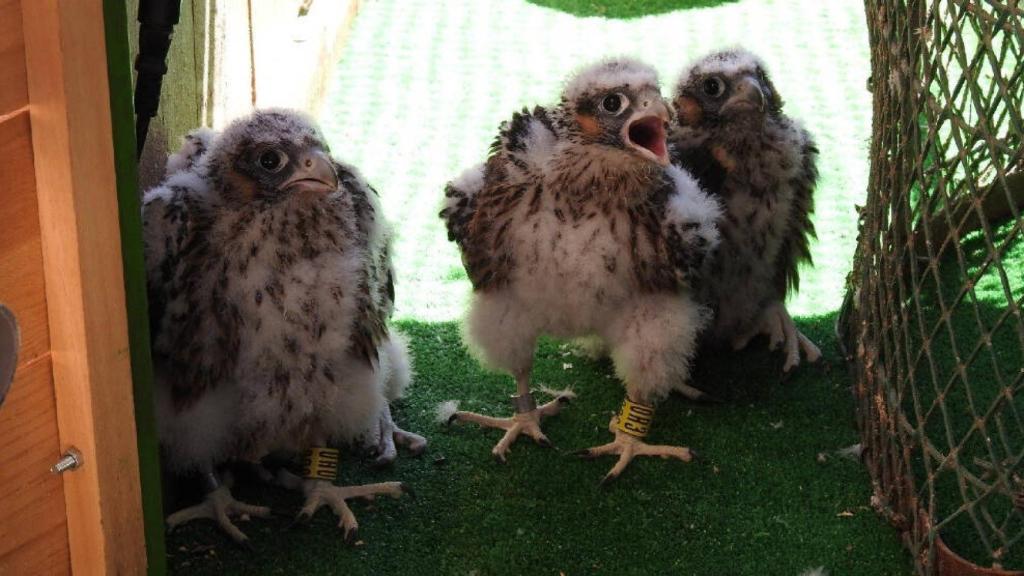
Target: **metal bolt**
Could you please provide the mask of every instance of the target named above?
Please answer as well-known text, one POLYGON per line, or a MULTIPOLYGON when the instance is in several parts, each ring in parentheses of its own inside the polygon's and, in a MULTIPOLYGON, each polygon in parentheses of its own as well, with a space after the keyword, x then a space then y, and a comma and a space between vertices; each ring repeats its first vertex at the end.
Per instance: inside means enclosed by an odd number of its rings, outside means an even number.
POLYGON ((55 474, 60 474, 66 471, 75 469, 81 466, 82 462, 82 455, 76 448, 69 448, 67 452, 51 467, 50 471, 55 474))

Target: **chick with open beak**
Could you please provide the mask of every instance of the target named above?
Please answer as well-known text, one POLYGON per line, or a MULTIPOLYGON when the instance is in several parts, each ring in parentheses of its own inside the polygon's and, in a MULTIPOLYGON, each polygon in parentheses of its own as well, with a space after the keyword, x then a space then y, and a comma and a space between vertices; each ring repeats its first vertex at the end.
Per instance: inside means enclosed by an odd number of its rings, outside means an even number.
POLYGON ((689 385, 689 361, 708 314, 692 297, 692 280, 718 242, 719 206, 702 191, 690 175, 670 164, 665 132, 672 113, 661 96, 656 73, 650 66, 629 58, 613 58, 582 68, 567 82, 558 105, 525 110, 501 125, 486 164, 472 168, 448 185, 442 215, 451 239, 458 244, 473 290, 466 321, 467 345, 487 365, 511 374, 516 383, 512 417, 501 418, 460 410, 452 402, 442 405, 438 413, 446 423, 468 422, 505 431, 491 453, 503 463, 517 438, 524 435, 543 445, 551 444, 541 429, 541 421, 557 414, 574 394, 563 391, 543 405, 532 396, 531 383, 534 347, 540 335, 562 338, 595 337, 606 346, 625 391, 625 400, 611 427, 612 441, 578 453, 584 457, 618 456, 605 480, 616 479, 636 456, 655 456, 687 462, 694 456, 687 446, 645 444, 657 403, 674 388, 699 398, 702 392, 689 385))
POLYGON ((583 144, 604 146, 610 151, 618 150, 626 153, 628 158, 652 161, 665 167, 670 163, 665 139, 671 115, 670 109, 655 85, 625 85, 601 87, 576 95, 572 102, 564 103, 575 107, 575 123, 569 125, 569 136, 583 144))
POLYGON ((670 118, 669 109, 659 93, 648 89, 639 95, 640 101, 635 110, 624 125, 622 137, 625 143, 643 157, 651 159, 664 166, 669 163, 666 141, 666 128, 670 118))

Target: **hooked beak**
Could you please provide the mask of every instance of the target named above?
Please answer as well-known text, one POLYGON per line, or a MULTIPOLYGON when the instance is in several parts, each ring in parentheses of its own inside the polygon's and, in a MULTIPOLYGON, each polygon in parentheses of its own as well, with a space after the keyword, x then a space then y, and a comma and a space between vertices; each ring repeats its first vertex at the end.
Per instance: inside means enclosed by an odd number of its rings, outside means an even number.
POLYGON ((720 113, 743 112, 764 112, 766 105, 766 99, 764 94, 757 79, 752 76, 743 76, 737 83, 734 89, 734 93, 723 105, 720 113))
POLYGON ((651 95, 647 101, 641 103, 638 109, 626 123, 623 129, 622 137, 628 146, 632 148, 642 156, 666 167, 669 163, 666 140, 666 127, 670 118, 670 114, 667 106, 660 95, 651 95))
POLYGON ((297 161, 298 167, 288 180, 282 184, 281 189, 290 192, 307 192, 325 194, 330 194, 338 189, 338 178, 331 158, 321 150, 313 150, 303 154, 297 161))

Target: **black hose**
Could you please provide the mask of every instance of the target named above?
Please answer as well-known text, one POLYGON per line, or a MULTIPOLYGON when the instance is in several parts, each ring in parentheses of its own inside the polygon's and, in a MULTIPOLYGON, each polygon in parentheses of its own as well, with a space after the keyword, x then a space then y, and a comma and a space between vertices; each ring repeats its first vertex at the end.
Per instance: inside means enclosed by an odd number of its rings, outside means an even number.
POLYGON ((180 0, 140 0, 138 16, 139 27, 139 51, 135 63, 137 74, 134 98, 136 119, 137 156, 141 157, 151 119, 156 115, 158 109, 163 77, 167 71, 167 59, 174 27, 180 20, 180 0))

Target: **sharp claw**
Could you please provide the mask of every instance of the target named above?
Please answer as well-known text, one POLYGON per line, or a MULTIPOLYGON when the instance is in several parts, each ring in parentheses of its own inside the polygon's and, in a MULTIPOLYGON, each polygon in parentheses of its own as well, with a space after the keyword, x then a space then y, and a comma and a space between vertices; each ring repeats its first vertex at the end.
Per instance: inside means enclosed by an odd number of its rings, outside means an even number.
POLYGON ((545 438, 541 437, 543 438, 536 439, 536 443, 541 446, 545 448, 553 448, 553 444, 551 443, 549 439, 545 438))
POLYGON ((504 455, 500 454, 494 454, 493 456, 495 461, 499 464, 507 464, 507 461, 504 455))
POLYGON ((403 493, 408 495, 411 499, 415 500, 417 497, 415 490, 407 483, 403 482, 400 484, 400 488, 403 493))
POLYGON ((379 470, 391 466, 394 462, 396 458, 392 457, 383 457, 375 459, 372 467, 379 470))
POLYGON ((446 426, 450 426, 456 422, 459 418, 457 413, 453 413, 448 419, 446 423, 446 426))
POLYGON ((305 512, 300 512, 293 520, 289 525, 288 529, 298 528, 307 526, 310 522, 312 517, 311 515, 305 512))
POLYGON ((344 536, 344 540, 347 545, 353 545, 358 539, 358 528, 354 528, 350 530, 346 530, 344 536))
POLYGON ((557 398, 557 401, 561 404, 565 405, 570 404, 572 400, 571 397, 567 396, 561 396, 557 398))
POLYGON ((599 488, 606 488, 614 481, 618 478, 618 475, 614 475, 608 472, 602 479, 599 484, 599 488))
POLYGON ((583 450, 578 450, 568 453, 572 456, 577 456, 584 459, 590 459, 595 458, 589 449, 581 449, 583 450))
POLYGON ((695 462, 694 463, 698 462, 702 460, 702 456, 696 451, 692 449, 689 449, 689 453, 691 457, 690 463, 691 462, 695 462))
POLYGON ((412 449, 409 450, 409 454, 414 457, 418 457, 424 454, 427 450, 427 446, 423 444, 423 446, 412 449))
POLYGON ((716 396, 706 392, 701 391, 701 395, 696 400, 702 403, 717 404, 723 404, 726 402, 724 400, 716 396))
POLYGON ((235 541, 236 545, 244 551, 247 552, 253 553, 256 551, 253 545, 250 540, 246 537, 245 539, 241 540, 235 541))

